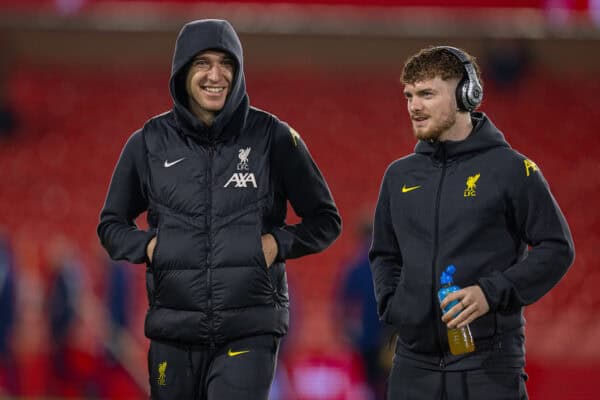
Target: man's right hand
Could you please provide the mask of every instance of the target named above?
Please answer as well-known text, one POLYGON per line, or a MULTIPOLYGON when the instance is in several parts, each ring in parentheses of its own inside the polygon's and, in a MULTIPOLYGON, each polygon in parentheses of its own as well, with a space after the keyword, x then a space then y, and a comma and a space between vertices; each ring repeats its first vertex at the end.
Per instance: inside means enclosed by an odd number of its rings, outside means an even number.
POLYGON ((146 250, 147 258, 151 264, 153 260, 152 258, 154 253, 155 245, 156 247, 157 238, 155 237, 153 237, 148 244, 146 250))
POLYGON ((454 300, 459 302, 442 315, 442 320, 450 329, 461 328, 472 322, 489 311, 490 307, 484 293, 479 285, 472 285, 451 293, 445 297, 440 306, 443 309, 454 300))

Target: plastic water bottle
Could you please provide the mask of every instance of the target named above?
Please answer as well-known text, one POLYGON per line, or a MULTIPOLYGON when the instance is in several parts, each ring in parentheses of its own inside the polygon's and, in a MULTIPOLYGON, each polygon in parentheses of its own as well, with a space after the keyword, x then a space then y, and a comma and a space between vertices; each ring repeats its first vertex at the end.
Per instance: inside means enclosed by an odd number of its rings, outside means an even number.
MULTIPOLYGON (((459 355, 472 352, 476 349, 468 323, 465 327, 459 328, 447 329, 447 333, 450 351, 453 355, 459 355)), ((449 265, 441 274, 440 279, 441 287, 438 292, 438 296, 440 304, 446 296, 451 293, 460 290, 460 287, 453 284, 453 275, 457 268, 453 265, 449 265)), ((444 309, 444 313, 448 312, 452 307, 459 303, 455 300, 448 304, 444 309)))

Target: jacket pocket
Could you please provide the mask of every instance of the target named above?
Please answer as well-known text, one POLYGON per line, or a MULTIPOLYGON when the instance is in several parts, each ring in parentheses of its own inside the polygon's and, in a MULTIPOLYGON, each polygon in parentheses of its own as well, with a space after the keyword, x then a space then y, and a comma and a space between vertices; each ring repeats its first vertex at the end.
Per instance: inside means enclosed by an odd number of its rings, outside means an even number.
POLYGON ((266 269, 268 268, 267 263, 263 249, 262 242, 262 235, 259 233, 257 236, 256 241, 256 243, 257 241, 255 258, 259 266, 260 266, 266 269))
POLYGON ((497 312, 489 312, 486 314, 481 316, 474 321, 469 324, 474 338, 486 338, 494 336, 501 332, 497 328, 497 312))
POLYGON ((155 235, 156 241, 155 246, 152 252, 152 259, 149 264, 152 270, 154 269, 154 266, 156 262, 156 258, 158 253, 159 243, 159 230, 158 226, 155 230, 155 235))
POLYGON ((262 245, 262 235, 259 230, 259 232, 257 235, 257 242, 255 259, 256 259, 258 266, 261 270, 262 273, 266 278, 273 294, 275 292, 275 288, 271 274, 272 272, 271 268, 273 265, 269 267, 266 260, 262 245))
POLYGON ((402 321, 402 305, 401 296, 403 289, 401 283, 403 282, 400 282, 389 301, 386 309, 384 318, 385 322, 393 325, 399 327, 402 321))
POLYGON ((388 316, 388 323, 395 327, 403 344, 409 348, 413 349, 432 339, 428 336, 433 336, 433 320, 431 314, 432 302, 430 294, 431 290, 430 285, 424 284, 419 284, 412 282, 408 285, 406 281, 401 280, 398 285, 386 311, 388 316))

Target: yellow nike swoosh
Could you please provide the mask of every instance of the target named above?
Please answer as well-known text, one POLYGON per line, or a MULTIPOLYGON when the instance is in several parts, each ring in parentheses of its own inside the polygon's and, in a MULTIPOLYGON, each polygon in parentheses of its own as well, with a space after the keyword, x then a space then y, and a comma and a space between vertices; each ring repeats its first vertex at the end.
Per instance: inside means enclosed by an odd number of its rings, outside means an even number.
POLYGON ((249 350, 237 351, 232 351, 232 349, 229 349, 227 354, 228 354, 229 357, 234 357, 243 354, 251 352, 249 350))
POLYGON ((417 189, 421 187, 420 185, 408 187, 405 186, 407 185, 403 185, 402 189, 402 193, 404 193, 412 191, 417 189))

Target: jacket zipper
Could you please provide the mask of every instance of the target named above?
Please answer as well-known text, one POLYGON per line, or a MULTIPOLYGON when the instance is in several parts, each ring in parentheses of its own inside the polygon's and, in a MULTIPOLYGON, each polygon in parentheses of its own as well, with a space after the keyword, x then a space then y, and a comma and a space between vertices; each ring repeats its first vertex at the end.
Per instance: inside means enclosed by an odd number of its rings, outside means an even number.
POLYGON ((437 274, 436 268, 438 253, 439 231, 439 211, 441 200, 441 196, 442 188, 446 172, 446 151, 444 143, 440 143, 440 146, 442 158, 442 170, 437 190, 434 216, 434 236, 433 249, 432 272, 432 299, 434 299, 432 306, 434 310, 435 321, 434 322, 437 328, 440 357, 439 367, 446 368, 446 362, 444 357, 443 344, 443 333, 439 323, 439 318, 441 317, 441 313, 440 309, 437 305, 437 295, 436 290, 437 274))
POLYGON ((211 282, 212 278, 211 254, 212 250, 212 229, 211 224, 212 202, 212 164, 214 153, 214 144, 211 139, 208 145, 208 154, 209 154, 207 170, 207 182, 206 186, 207 190, 207 205, 206 214, 207 236, 207 249, 206 256, 207 278, 207 315, 209 323, 209 338, 211 351, 215 348, 213 319, 212 290, 211 282))

